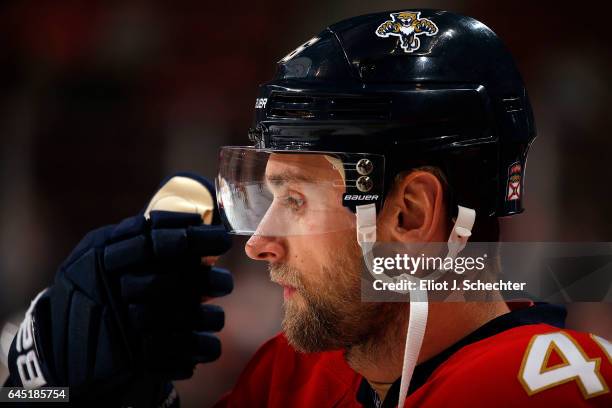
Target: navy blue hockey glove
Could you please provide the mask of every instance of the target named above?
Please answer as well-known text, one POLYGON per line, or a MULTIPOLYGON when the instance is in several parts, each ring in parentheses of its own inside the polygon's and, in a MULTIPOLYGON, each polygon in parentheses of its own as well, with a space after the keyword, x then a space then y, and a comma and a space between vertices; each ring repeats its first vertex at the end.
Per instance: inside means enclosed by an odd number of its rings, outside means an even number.
POLYGON ((163 182, 144 214, 122 220, 119 224, 105 227, 88 233, 59 269, 54 284, 39 295, 32 304, 11 346, 8 360, 11 374, 7 385, 34 388, 44 386, 70 386, 71 397, 99 398, 106 399, 121 395, 122 400, 139 405, 154 405, 164 393, 163 386, 168 380, 190 378, 196 364, 216 360, 221 352, 220 340, 213 334, 224 326, 224 313, 220 307, 202 303, 205 298, 224 296, 232 291, 233 283, 231 273, 210 265, 215 258, 230 249, 231 239, 219 221, 214 202, 214 189, 208 181, 195 175, 179 174, 163 182))

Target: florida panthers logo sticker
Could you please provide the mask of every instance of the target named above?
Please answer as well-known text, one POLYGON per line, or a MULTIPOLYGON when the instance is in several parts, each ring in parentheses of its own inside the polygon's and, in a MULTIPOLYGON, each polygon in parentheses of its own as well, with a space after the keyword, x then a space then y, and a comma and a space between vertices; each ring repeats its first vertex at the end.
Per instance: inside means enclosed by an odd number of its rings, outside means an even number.
POLYGON ((420 48, 420 40, 418 36, 423 34, 430 36, 437 34, 438 28, 432 21, 426 18, 419 18, 420 12, 403 11, 405 12, 390 13, 391 19, 384 22, 377 28, 376 33, 377 37, 386 38, 393 36, 399 37, 401 48, 407 53, 412 53, 420 48))
POLYGON ((521 188, 522 166, 518 161, 509 166, 508 176, 507 193, 506 200, 509 201, 516 200, 520 200, 521 196, 521 188))

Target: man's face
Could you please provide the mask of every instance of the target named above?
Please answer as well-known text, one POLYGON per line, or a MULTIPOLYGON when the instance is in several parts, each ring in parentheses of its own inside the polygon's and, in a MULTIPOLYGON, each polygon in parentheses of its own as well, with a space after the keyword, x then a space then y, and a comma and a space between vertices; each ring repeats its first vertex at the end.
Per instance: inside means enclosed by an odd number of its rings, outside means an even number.
POLYGON ((255 235, 247 242, 245 249, 250 258, 269 262, 271 280, 284 287, 285 313, 282 325, 289 342, 299 351, 308 352, 345 348, 363 342, 383 324, 382 305, 373 303, 360 303, 360 276, 363 265, 361 252, 356 241, 355 215, 342 205, 342 195, 345 191, 344 176, 340 161, 324 155, 294 154, 277 154, 270 157, 266 169, 267 186, 274 198, 255 235))

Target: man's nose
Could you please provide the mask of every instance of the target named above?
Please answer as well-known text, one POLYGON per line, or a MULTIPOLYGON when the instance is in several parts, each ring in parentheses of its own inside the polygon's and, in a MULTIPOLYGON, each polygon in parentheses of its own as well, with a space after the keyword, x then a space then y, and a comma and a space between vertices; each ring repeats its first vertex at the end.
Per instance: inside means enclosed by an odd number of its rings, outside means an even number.
POLYGON ((272 263, 278 262, 284 258, 286 253, 285 247, 279 238, 257 235, 253 235, 247 242, 245 245, 245 252, 251 259, 265 261, 272 263))

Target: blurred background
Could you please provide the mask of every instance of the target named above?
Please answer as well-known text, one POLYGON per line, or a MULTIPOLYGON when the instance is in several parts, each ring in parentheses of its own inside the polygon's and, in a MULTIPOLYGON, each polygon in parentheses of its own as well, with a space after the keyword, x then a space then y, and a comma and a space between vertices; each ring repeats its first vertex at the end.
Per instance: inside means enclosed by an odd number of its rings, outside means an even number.
MULTIPOLYGON (((611 58, 608 14, 587 6, 566 7, 559 1, 385 1, 367 2, 311 0, 307 2, 270 1, 256 2, 236 0, 231 2, 106 0, 36 2, 23 0, 3 3, 0 7, 0 276, 0 324, 26 308, 35 294, 50 283, 56 268, 87 230, 111 223, 140 211, 163 176, 179 170, 195 171, 209 177, 215 176, 217 147, 226 144, 246 144, 258 84, 273 76, 276 61, 330 24, 346 17, 377 11, 423 7, 446 9, 478 18, 499 34, 515 57, 532 98, 539 134, 528 159, 526 211, 522 216, 503 221, 503 239, 543 241, 612 241, 611 136, 611 58)), ((236 274, 235 293, 219 301, 226 309, 227 325, 221 335, 225 351, 219 362, 199 366, 194 378, 177 384, 184 406, 210 406, 219 396, 230 389, 249 357, 263 341, 279 331, 283 291, 269 282, 265 266, 248 261, 242 249, 245 240, 238 238, 232 251, 221 262, 236 274)), ((611 306, 601 304, 571 304, 569 326, 612 337, 611 306)), ((0 382, 6 372, 0 366, 0 382)))

